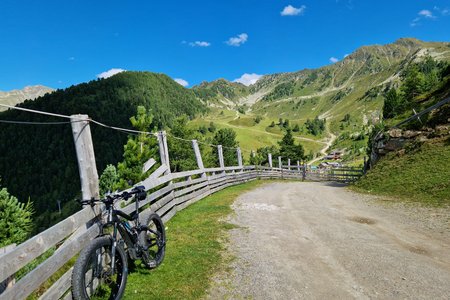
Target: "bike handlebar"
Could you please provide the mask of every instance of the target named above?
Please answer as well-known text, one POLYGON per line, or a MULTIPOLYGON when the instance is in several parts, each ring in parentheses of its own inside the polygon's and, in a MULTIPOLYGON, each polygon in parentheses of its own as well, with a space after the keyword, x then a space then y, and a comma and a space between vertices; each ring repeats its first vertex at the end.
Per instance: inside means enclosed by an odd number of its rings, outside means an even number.
POLYGON ((143 200, 146 198, 146 194, 145 187, 143 186, 137 186, 132 189, 130 193, 126 191, 119 194, 107 195, 105 199, 95 199, 93 198, 89 200, 77 200, 80 204, 85 205, 89 205, 93 206, 96 203, 103 202, 101 203, 112 202, 117 199, 122 199, 127 200, 133 196, 134 195, 136 195, 137 200, 143 200))

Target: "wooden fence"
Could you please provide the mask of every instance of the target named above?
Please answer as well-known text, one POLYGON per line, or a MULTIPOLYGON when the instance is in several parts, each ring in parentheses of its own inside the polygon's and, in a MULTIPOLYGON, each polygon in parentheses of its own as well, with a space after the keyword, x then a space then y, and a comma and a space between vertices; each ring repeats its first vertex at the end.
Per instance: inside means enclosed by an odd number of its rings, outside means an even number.
MULTIPOLYGON (((230 186, 257 179, 279 178, 284 179, 308 179, 307 167, 299 165, 282 165, 280 156, 278 167, 273 167, 271 153, 268 158, 269 162, 269 167, 255 166, 243 166, 240 148, 236 151, 238 166, 225 166, 221 146, 218 147, 218 158, 220 166, 216 168, 204 168, 201 154, 196 140, 192 141, 192 145, 197 161, 198 169, 190 171, 171 173, 166 137, 164 132, 160 132, 158 136, 161 164, 149 177, 136 185, 144 185, 148 193, 147 198, 139 203, 140 207, 147 206, 153 211, 159 214, 165 223, 169 220, 178 212, 193 203, 211 194, 230 186)), ((94 238, 100 233, 99 223, 101 212, 101 207, 89 207, 84 208, 73 215, 17 246, 12 250, 0 255, 0 282, 3 282, 43 254, 50 250, 54 251, 52 255, 23 277, 0 294, 0 299, 24 299, 38 289, 45 283, 61 268, 67 265, 70 260, 94 238)), ((84 117, 86 121, 72 123, 75 143, 78 157, 83 199, 98 197, 98 179, 88 120, 87 116, 77 115, 77 120, 84 117)), ((71 299, 71 279, 72 267, 58 278, 52 278, 53 284, 40 295, 39 299, 71 299)), ((145 169, 149 170, 156 162, 153 158, 146 163, 145 169)), ((134 203, 130 203, 123 211, 130 212, 135 208, 134 203)), ((334 173, 333 178, 337 179, 345 175, 334 173)), ((321 180, 325 178, 318 176, 321 180)))

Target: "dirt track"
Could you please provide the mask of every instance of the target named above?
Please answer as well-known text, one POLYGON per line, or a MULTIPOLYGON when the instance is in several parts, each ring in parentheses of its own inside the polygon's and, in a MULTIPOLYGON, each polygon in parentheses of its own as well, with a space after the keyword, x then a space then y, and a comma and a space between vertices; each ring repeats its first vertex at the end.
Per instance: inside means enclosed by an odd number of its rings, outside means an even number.
POLYGON ((218 276, 207 298, 214 299, 377 299, 450 299, 450 213, 448 209, 437 209, 421 208, 414 205, 392 204, 373 197, 355 194, 336 184, 314 183, 271 183, 241 196, 234 204, 235 213, 230 222, 240 225, 239 229, 232 230, 228 247, 230 252, 237 257, 232 263, 230 272, 218 276))

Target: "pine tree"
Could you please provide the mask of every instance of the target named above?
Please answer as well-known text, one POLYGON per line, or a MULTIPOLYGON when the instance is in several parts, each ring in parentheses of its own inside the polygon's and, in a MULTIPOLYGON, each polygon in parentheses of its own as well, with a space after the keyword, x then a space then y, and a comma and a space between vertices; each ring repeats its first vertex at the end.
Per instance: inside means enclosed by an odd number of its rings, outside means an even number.
MULTIPOLYGON (((236 147, 238 147, 238 143, 236 140, 236 133, 233 129, 229 128, 223 128, 218 130, 215 135, 212 141, 214 145, 223 145, 223 153, 225 166, 233 166, 237 165, 237 160, 236 147)), ((218 161, 218 156, 217 149, 218 148, 214 147, 212 153, 212 158, 214 161, 218 161)))
POLYGON ((109 164, 105 169, 100 177, 99 181, 99 185, 100 193, 101 197, 105 197, 104 196, 108 191, 112 192, 119 179, 116 168, 114 165, 109 164))
POLYGON ((291 129, 288 129, 286 133, 280 142, 278 142, 280 147, 279 155, 282 156, 283 159, 288 160, 286 159, 291 159, 291 161, 303 160, 305 158, 303 146, 300 144, 296 145, 292 133, 291 129))
MULTIPOLYGON (((197 164, 192 146, 191 139, 199 139, 194 136, 194 131, 187 127, 188 120, 188 116, 181 116, 175 120, 171 129, 171 134, 168 138, 168 145, 171 169, 174 172, 178 172, 183 171, 192 170, 197 168, 197 164), (184 139, 184 140, 177 139, 170 136, 173 136, 184 139)), ((214 126, 212 121, 209 127, 214 126)), ((200 149, 203 147, 199 144, 200 149)))
MULTIPOLYGON (((123 189, 129 186, 128 181, 135 183, 139 182, 146 177, 142 170, 144 163, 149 159, 159 157, 158 152, 157 139, 152 135, 142 133, 136 136, 131 136, 124 147, 123 161, 118 164, 118 171, 119 181, 116 187, 119 189, 123 189)), ((129 118, 133 126, 133 127, 140 131, 149 132, 155 130, 152 126, 153 117, 151 113, 146 110, 144 106, 138 106, 137 111, 137 116, 129 118)))
POLYGON ((20 243, 26 240, 29 236, 33 228, 32 225, 32 219, 33 209, 30 200, 26 203, 20 203, 17 198, 9 194, 6 188, 2 188, 0 191, 0 247, 2 247, 14 243, 20 243))

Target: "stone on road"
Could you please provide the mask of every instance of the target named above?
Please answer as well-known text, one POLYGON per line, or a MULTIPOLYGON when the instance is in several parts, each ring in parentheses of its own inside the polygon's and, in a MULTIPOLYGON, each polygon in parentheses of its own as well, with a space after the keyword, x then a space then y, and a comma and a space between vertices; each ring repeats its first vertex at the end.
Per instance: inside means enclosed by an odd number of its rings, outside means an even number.
POLYGON ((236 214, 230 220, 239 227, 232 230, 227 247, 229 252, 236 257, 231 263, 229 272, 218 275, 208 295, 209 299, 450 299, 450 216, 448 208, 421 208, 416 205, 385 204, 375 197, 356 194, 337 184, 328 183, 270 183, 240 196, 233 205, 236 214))

